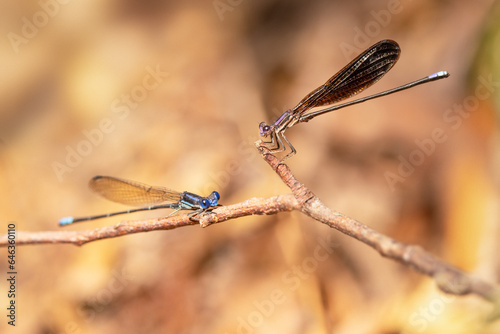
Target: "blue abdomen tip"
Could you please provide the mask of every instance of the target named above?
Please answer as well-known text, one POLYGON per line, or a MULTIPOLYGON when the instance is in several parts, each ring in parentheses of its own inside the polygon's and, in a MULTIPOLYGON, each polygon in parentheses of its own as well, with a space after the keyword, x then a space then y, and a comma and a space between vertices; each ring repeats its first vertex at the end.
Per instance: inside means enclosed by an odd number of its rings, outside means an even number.
POLYGON ((448 77, 449 75, 450 74, 446 71, 440 71, 438 72, 437 72, 431 75, 429 75, 429 78, 433 78, 444 77, 448 77))
POLYGON ((73 223, 74 220, 73 217, 64 217, 59 220, 59 225, 67 225, 73 223))

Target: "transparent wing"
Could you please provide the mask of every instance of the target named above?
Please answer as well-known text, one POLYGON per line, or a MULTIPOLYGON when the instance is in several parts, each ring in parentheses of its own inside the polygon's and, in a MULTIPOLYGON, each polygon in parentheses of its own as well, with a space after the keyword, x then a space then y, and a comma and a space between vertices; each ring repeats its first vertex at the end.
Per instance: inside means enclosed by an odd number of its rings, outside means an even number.
POLYGON ((111 201, 123 204, 136 206, 157 204, 169 201, 172 202, 177 202, 180 198, 180 193, 170 189, 162 187, 155 187, 137 182, 106 176, 96 176, 90 180, 89 185, 90 189, 101 196, 111 201))

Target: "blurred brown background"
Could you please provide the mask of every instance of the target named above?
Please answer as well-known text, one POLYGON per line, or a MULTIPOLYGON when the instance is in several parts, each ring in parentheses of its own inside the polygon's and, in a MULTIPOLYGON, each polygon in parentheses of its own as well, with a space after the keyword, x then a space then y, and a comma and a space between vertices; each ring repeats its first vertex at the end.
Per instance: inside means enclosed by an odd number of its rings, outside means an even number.
MULTIPOLYGON (((0 157, 1 227, 14 221, 19 231, 56 231, 61 216, 81 216, 125 209, 91 194, 86 182, 95 175, 110 175, 207 195, 213 190, 220 191, 224 205, 255 197, 265 197, 289 192, 255 150, 259 121, 271 122, 362 51, 383 38, 395 39, 403 51, 395 68, 365 94, 378 92, 445 69, 452 77, 326 115, 290 129, 287 134, 299 153, 287 162, 297 177, 328 205, 398 240, 419 245, 447 261, 492 283, 499 280, 498 134, 500 7, 493 1, 295 1, 225 0, 207 1, 1 1, 0 157)), ((383 258, 373 250, 296 212, 288 214, 248 217, 204 229, 196 227, 127 236, 77 247, 66 245, 25 246, 17 248, 18 290, 17 327, 9 327, 5 316, 0 323, 0 332, 40 333, 499 333, 499 323, 486 321, 493 307, 475 296, 457 298, 439 293, 431 280, 406 267, 383 258)), ((110 225, 124 219, 139 219, 168 214, 166 210, 107 219, 66 228, 75 230, 110 225)), ((6 280, 0 279, 0 306, 7 307, 6 280)), ((7 254, 3 250, 0 268, 4 278, 7 271, 7 254)))

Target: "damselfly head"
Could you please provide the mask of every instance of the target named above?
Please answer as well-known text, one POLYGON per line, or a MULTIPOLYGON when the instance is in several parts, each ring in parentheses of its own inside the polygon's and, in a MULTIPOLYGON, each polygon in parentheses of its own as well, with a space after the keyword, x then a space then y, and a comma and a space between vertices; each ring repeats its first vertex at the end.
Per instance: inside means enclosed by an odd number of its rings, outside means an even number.
POLYGON ((268 126, 265 122, 261 122, 259 125, 260 136, 266 136, 270 135, 273 129, 273 127, 269 125, 268 126))

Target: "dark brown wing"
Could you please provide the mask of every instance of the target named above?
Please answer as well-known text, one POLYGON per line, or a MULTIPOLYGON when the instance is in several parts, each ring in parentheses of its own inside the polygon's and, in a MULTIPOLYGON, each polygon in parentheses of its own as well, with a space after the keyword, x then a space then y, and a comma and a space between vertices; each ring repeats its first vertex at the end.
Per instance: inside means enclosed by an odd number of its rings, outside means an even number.
POLYGON ((398 59, 400 54, 400 50, 399 46, 395 41, 389 40, 382 40, 366 50, 329 79, 326 83, 315 90, 302 99, 296 107, 292 109, 292 113, 298 113, 299 115, 312 108, 332 104, 350 97, 362 91, 376 82, 391 69, 398 59))

